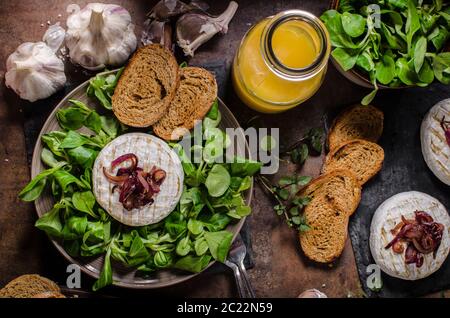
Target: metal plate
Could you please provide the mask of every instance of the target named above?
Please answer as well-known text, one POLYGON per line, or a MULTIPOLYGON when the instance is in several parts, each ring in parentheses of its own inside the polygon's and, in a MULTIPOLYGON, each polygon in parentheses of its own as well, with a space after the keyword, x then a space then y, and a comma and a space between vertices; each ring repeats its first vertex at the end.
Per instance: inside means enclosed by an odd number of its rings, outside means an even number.
MULTIPOLYGON (((187 280, 199 274, 200 273, 191 274, 176 270, 163 270, 157 271, 151 278, 145 278, 138 275, 135 269, 126 267, 119 262, 112 260, 114 285, 122 287, 137 289, 147 289, 164 287, 176 284, 187 280)), ((66 95, 50 114, 43 126, 38 137, 33 153, 31 168, 31 174, 32 178, 45 169, 40 157, 43 147, 40 141, 43 134, 53 131, 61 129, 56 118, 56 112, 60 109, 68 106, 68 99, 76 99, 83 102, 100 113, 106 112, 97 102, 86 96, 86 92, 89 82, 87 81, 82 84, 66 95)), ((50 238, 52 242, 59 252, 71 263, 79 265, 82 271, 92 277, 98 278, 103 265, 104 256, 85 258, 80 257, 76 258, 71 257, 64 249, 60 241, 50 238)), ((222 115, 222 119, 219 127, 222 129, 229 128, 239 128, 239 123, 231 112, 223 102, 219 98, 219 109, 222 115)), ((52 208, 54 203, 53 198, 50 194, 44 192, 39 199, 35 201, 35 205, 38 216, 40 217, 52 208)), ((245 152, 248 158, 250 158, 250 152, 244 135, 242 131, 238 130, 235 140, 235 149, 237 153, 241 153, 245 152), (245 149, 241 148, 245 145, 245 149)), ((228 226, 227 230, 233 233, 233 240, 239 232, 245 220, 245 217, 238 222, 228 226)), ((253 185, 253 179, 250 189, 245 192, 245 201, 248 206, 251 202, 253 185)), ((117 71, 109 71, 101 74, 110 74, 117 71)), ((213 265, 212 261, 207 268, 213 265)))

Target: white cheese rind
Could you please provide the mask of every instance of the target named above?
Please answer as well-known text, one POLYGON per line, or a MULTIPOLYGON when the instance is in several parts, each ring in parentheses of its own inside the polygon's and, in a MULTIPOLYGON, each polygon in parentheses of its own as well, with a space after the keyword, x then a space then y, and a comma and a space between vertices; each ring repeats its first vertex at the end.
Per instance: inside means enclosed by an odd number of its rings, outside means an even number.
POLYGON ((436 199, 424 193, 414 191, 397 194, 388 199, 377 208, 372 220, 370 234, 370 247, 372 255, 375 261, 385 273, 391 276, 406 280, 416 280, 424 278, 430 275, 436 271, 441 267, 448 255, 450 247, 449 230, 450 232, 450 217, 445 207, 436 199), (415 264, 406 264, 405 259, 404 252, 400 254, 394 253, 392 248, 386 249, 384 248, 394 237, 390 231, 401 221, 402 215, 408 219, 413 219, 415 210, 424 211, 431 215, 435 221, 444 225, 444 231, 441 244, 434 259, 432 253, 424 255, 424 264, 418 269, 415 264))
POLYGON ((433 106, 422 121, 421 130, 421 146, 424 159, 429 168, 436 176, 440 180, 445 184, 450 185, 450 147, 446 142, 444 131, 440 125, 441 120, 445 116, 446 120, 450 120, 450 99, 446 99, 433 106))
POLYGON ((162 140, 154 136, 143 133, 130 133, 118 137, 104 147, 97 157, 93 169, 93 190, 98 203, 115 219, 124 224, 131 226, 140 226, 157 223, 170 214, 175 208, 181 196, 183 189, 183 183, 184 175, 181 163, 176 153, 162 140), (166 178, 160 188, 160 192, 154 196, 154 203, 140 208, 127 211, 119 201, 119 191, 111 192, 114 184, 107 179, 103 172, 103 166, 114 176, 118 168, 125 166, 130 163, 123 163, 112 171, 110 170, 112 161, 122 155, 133 152, 138 158, 138 166, 149 172, 154 165, 166 171, 166 178))

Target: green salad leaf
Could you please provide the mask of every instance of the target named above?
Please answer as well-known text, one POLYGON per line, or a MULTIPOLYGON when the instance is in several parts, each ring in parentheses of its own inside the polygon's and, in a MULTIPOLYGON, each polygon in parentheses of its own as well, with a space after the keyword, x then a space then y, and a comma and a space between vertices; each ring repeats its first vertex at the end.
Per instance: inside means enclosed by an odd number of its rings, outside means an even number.
POLYGON ((98 204, 92 191, 92 168, 99 152, 107 143, 126 131, 109 110, 111 106, 111 97, 121 72, 116 75, 98 75, 91 79, 87 94, 107 109, 104 114, 100 114, 84 103, 76 100, 70 100, 67 106, 59 110, 56 115, 61 130, 48 133, 41 138, 44 148, 41 155, 42 161, 48 168, 35 177, 20 193, 19 197, 26 202, 35 200, 47 189, 56 202, 51 210, 36 221, 35 226, 61 242, 67 252, 74 257, 88 257, 104 255, 104 262, 99 278, 91 288, 95 291, 113 283, 113 267, 111 259, 138 270, 140 275, 147 275, 162 268, 172 268, 192 272, 201 272, 212 260, 225 261, 233 236, 225 227, 251 213, 251 208, 246 205, 243 194, 251 187, 252 177, 261 167, 261 163, 243 158, 233 158, 232 163, 217 163, 212 159, 224 159, 228 140, 225 132, 218 128, 222 117, 216 100, 202 123, 202 131, 205 137, 202 143, 186 150, 178 143, 169 144, 181 160, 185 177, 181 199, 172 213, 159 223, 135 228, 126 226, 111 218, 98 204), (190 160, 191 155, 198 160, 190 160))
POLYGON ((331 43, 334 48, 331 54, 344 71, 354 70, 366 76, 374 86, 374 90, 364 97, 361 103, 367 105, 374 99, 378 91, 378 84, 394 87, 398 87, 402 85, 427 86, 432 83, 435 79, 444 84, 450 84, 448 53, 442 52, 449 37, 449 31, 450 3, 439 0, 381 0, 347 0, 340 1, 337 10, 328 10, 321 17, 330 35, 331 43), (380 8, 379 14, 371 9, 373 4, 380 8))
POLYGON ((111 110, 112 108, 111 99, 118 81, 122 73, 124 68, 121 68, 116 74, 104 75, 99 74, 93 78, 89 81, 89 85, 87 90, 87 94, 89 97, 93 97, 97 99, 104 108, 111 110))
POLYGON ((205 185, 208 190, 209 195, 213 197, 219 197, 223 195, 228 189, 230 185, 230 175, 228 171, 221 165, 215 164, 209 172, 207 177, 205 181, 205 185))
POLYGON ((44 189, 46 184, 47 178, 67 164, 65 162, 61 162, 52 168, 45 170, 40 173, 25 187, 22 190, 19 194, 19 198, 24 201, 33 201, 37 199, 42 193, 44 189))
POLYGON ((229 248, 230 248, 233 236, 231 232, 225 231, 220 231, 216 232, 206 232, 204 236, 207 243, 210 251, 213 258, 219 261, 224 262, 228 253, 229 248))

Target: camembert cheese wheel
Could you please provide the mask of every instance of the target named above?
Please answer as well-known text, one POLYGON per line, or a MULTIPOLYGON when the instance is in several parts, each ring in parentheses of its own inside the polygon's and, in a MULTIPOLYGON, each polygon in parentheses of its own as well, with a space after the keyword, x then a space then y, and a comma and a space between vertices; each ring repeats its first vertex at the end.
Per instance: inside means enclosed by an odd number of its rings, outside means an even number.
POLYGON ((404 192, 393 196, 380 205, 373 216, 370 233, 370 247, 373 258, 382 271, 391 276, 406 280, 416 280, 424 278, 430 275, 436 271, 441 267, 448 255, 450 247, 449 230, 450 232, 450 217, 445 207, 436 199, 424 193, 413 191, 409 192, 404 192), (405 253, 395 253, 392 248, 386 249, 386 245, 395 237, 390 231, 401 221, 401 215, 408 219, 414 219, 414 211, 425 211, 433 218, 434 222, 440 223, 444 225, 444 230, 441 243, 434 258, 432 253, 424 255, 424 261, 422 267, 417 267, 416 264, 405 264, 405 253))
POLYGON ((177 154, 162 140, 154 136, 143 133, 129 133, 118 137, 103 148, 96 159, 93 169, 93 190, 98 203, 104 209, 114 218, 121 223, 131 226, 140 226, 157 223, 170 214, 175 208, 181 196, 183 189, 183 183, 184 175, 181 163, 177 154), (132 153, 136 155, 138 159, 138 166, 149 172, 153 166, 163 169, 166 173, 166 177, 160 188, 160 192, 153 196, 154 202, 138 208, 127 211, 119 201, 119 191, 113 191, 114 183, 107 179, 103 172, 103 166, 114 176, 118 168, 127 166, 127 162, 119 165, 112 171, 110 170, 112 161, 120 156, 128 153, 132 153))
POLYGON ((441 121, 444 116, 447 121, 450 121, 450 99, 446 99, 433 106, 423 120, 421 127, 421 146, 424 159, 429 168, 436 176, 439 179, 445 184, 450 185, 450 147, 447 143, 444 131, 441 126, 441 121))

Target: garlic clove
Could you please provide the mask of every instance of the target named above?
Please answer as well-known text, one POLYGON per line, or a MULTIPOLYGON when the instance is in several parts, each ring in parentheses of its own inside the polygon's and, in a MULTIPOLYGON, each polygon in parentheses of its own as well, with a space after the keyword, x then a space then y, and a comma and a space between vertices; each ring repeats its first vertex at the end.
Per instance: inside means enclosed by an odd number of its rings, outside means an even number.
POLYGON ((192 1, 188 4, 178 0, 160 0, 152 9, 148 14, 148 18, 155 19, 158 21, 165 21, 173 17, 175 17, 194 10, 198 10, 205 11, 209 8, 208 4, 204 3, 203 1, 195 0, 192 1))
POLYGON ((59 22, 55 24, 50 26, 49 26, 44 35, 42 40, 51 48, 53 52, 57 52, 59 48, 63 45, 65 37, 65 29, 60 26, 59 22))
POLYGON ((171 50, 173 50, 172 35, 172 28, 169 22, 158 21, 152 19, 148 19, 145 23, 144 29, 142 33, 141 42, 144 45, 152 44, 153 43, 157 43, 162 45, 171 50))
POLYGON ((178 21, 177 20, 176 31, 177 43, 183 50, 186 56, 187 55, 193 56, 196 49, 201 45, 206 42, 216 34, 220 32, 224 34, 228 31, 228 25, 235 13, 238 7, 238 3, 231 1, 228 7, 221 15, 214 17, 208 15, 204 13, 187 13, 180 17, 178 21))
POLYGON ((55 53, 46 43, 42 42, 35 43, 27 42, 20 45, 7 59, 7 71, 5 74, 5 82, 6 86, 12 89, 23 99, 29 100, 31 102, 48 97, 63 87, 66 81, 66 77, 64 73, 64 65, 62 61, 56 57, 55 53))

